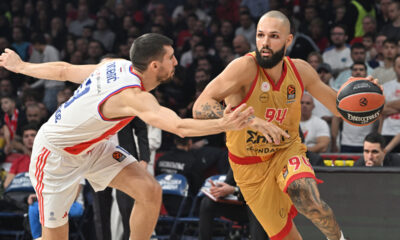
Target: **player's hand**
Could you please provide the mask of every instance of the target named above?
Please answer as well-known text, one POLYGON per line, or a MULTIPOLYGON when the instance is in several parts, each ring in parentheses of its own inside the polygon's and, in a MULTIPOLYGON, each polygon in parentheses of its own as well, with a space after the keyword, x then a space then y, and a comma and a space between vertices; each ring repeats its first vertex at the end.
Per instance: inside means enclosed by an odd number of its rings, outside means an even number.
POLYGON ((6 48, 2 54, 0 56, 0 66, 5 68, 10 71, 17 73, 21 72, 20 71, 19 69, 20 69, 24 62, 21 59, 18 54, 13 51, 13 50, 6 48))
POLYGON ((289 134, 276 125, 272 123, 262 119, 255 117, 250 125, 250 127, 257 131, 261 132, 265 137, 268 143, 271 143, 280 144, 282 137, 286 138, 290 138, 289 134))
POLYGON ((210 192, 213 196, 217 198, 221 198, 233 193, 234 193, 235 189, 234 187, 224 182, 221 182, 215 183, 210 180, 211 185, 210 192))
POLYGON ((36 194, 30 194, 27 199, 27 202, 30 206, 33 202, 37 201, 37 199, 36 194))
POLYGON ((377 78, 373 78, 370 74, 366 79, 372 82, 381 88, 382 92, 383 90, 383 89, 382 85, 379 84, 379 80, 377 78))
POLYGON ((223 117, 220 119, 220 123, 224 131, 233 130, 239 130, 247 126, 252 122, 254 110, 251 106, 246 109, 246 104, 242 104, 234 110, 232 108, 230 104, 227 104, 229 105, 225 108, 223 117))

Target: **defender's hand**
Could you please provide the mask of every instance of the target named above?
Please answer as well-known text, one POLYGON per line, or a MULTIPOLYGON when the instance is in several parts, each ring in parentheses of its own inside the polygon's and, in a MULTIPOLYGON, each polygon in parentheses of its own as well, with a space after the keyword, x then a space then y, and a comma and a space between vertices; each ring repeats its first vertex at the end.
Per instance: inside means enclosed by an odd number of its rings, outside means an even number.
POLYGON ((255 117, 250 125, 250 127, 257 131, 261 132, 266 138, 267 142, 271 143, 280 144, 282 137, 286 138, 290 138, 289 134, 282 130, 281 128, 274 124, 265 120, 255 117))
POLYGON ((224 111, 224 115, 220 120, 220 124, 224 131, 233 130, 239 130, 247 126, 251 123, 254 110, 251 106, 246 109, 245 110, 246 104, 243 104, 238 107, 233 111, 230 104, 228 104, 228 105, 224 111))
POLYGON ((17 73, 19 73, 22 66, 24 62, 21 59, 17 53, 10 49, 6 48, 4 52, 0 55, 0 66, 5 68, 10 71, 17 73))

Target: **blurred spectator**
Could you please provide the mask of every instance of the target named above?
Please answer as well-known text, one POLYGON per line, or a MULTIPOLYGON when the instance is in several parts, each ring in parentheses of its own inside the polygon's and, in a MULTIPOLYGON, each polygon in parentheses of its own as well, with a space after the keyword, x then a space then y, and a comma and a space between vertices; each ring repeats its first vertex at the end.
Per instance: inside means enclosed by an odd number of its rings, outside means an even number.
POLYGON ((105 18, 100 16, 97 20, 96 25, 96 29, 93 33, 93 39, 100 41, 103 45, 105 49, 109 52, 113 50, 115 39, 115 33, 109 29, 109 21, 105 18))
POLYGON ((255 46, 250 44, 248 40, 245 36, 241 35, 237 35, 233 40, 232 44, 234 49, 235 57, 236 58, 243 56, 248 53, 254 49, 255 49, 255 46))
POLYGON ((374 19, 376 15, 374 6, 375 2, 372 0, 352 0, 347 6, 345 15, 343 19, 343 24, 346 24, 348 27, 347 31, 349 38, 349 39, 353 39, 355 37, 361 37, 363 36, 365 32, 364 31, 362 22, 364 17, 368 15, 373 17, 374 19))
MULTIPOLYGON (((371 67, 369 67, 366 61, 366 50, 363 44, 361 43, 354 43, 351 47, 351 58, 354 64, 356 62, 360 63, 360 62, 365 64, 367 72, 365 76, 364 76, 364 74, 360 77, 364 77, 368 76, 372 74, 373 70, 371 67)), ((332 83, 331 86, 336 90, 340 89, 341 86, 352 76, 353 69, 348 69, 343 71, 342 71, 332 83)))
POLYGON ((211 77, 209 72, 201 68, 197 68, 195 72, 195 79, 196 85, 202 83, 206 85, 207 84, 211 81, 211 77))
POLYGON ((32 47, 30 43, 26 41, 25 40, 24 31, 22 27, 14 26, 12 29, 12 33, 13 41, 11 45, 12 48, 16 51, 23 61, 25 61, 29 60, 30 56, 32 53, 32 47))
POLYGON ((231 61, 235 59, 235 56, 232 48, 228 45, 223 45, 219 53, 219 58, 221 59, 222 67, 226 67, 231 61))
POLYGON ((388 153, 392 151, 393 149, 394 148, 400 144, 400 133, 396 135, 386 146, 384 150, 385 153, 388 153))
POLYGON ((294 33, 294 26, 291 27, 292 30, 291 30, 294 35, 294 37, 292 43, 287 49, 287 50, 286 54, 292 58, 300 58, 304 60, 306 60, 309 53, 314 52, 318 52, 319 48, 318 47, 310 37, 300 32, 294 33))
POLYGON ((337 25, 332 28, 330 33, 331 39, 333 45, 325 50, 322 56, 325 63, 328 63, 331 67, 333 76, 336 77, 342 71, 349 68, 351 66, 352 62, 350 55, 350 47, 346 43, 348 38, 345 26, 341 25, 337 25))
POLYGON ((234 37, 234 30, 233 25, 230 21, 224 20, 225 21, 221 21, 220 33, 224 39, 225 42, 228 43, 232 42, 232 41, 234 37))
POLYGON ((7 188, 8 186, 17 174, 30 171, 29 170, 30 158, 34 140, 38 129, 37 125, 33 123, 24 126, 22 137, 23 146, 26 150, 23 154, 19 154, 13 161, 9 171, 4 182, 4 188, 7 188))
POLYGON ((369 65, 373 68, 375 68, 379 66, 379 62, 375 60, 376 52, 376 51, 374 47, 375 42, 375 38, 373 34, 369 33, 367 33, 363 36, 362 41, 362 43, 364 46, 366 50, 366 60, 367 60, 369 65))
POLYGON ((196 14, 197 18, 202 21, 208 23, 210 22, 210 18, 207 14, 207 13, 202 10, 201 3, 203 1, 197 0, 186 0, 184 4, 182 5, 177 6, 174 10, 172 14, 172 20, 174 24, 175 24, 185 18, 185 12, 188 12, 196 14))
POLYGON ((309 35, 315 44, 317 45, 320 52, 324 52, 325 50, 329 45, 329 40, 326 36, 326 32, 325 27, 326 25, 321 18, 316 18, 312 20, 309 26, 309 29, 310 35, 309 35))
MULTIPOLYGON (((355 126, 343 121, 340 117, 334 116, 332 120, 331 129, 332 142, 331 147, 331 152, 342 152, 361 153, 363 149, 363 142, 366 135, 370 133, 374 130, 376 124, 371 124, 364 126, 355 126), (337 143, 340 143, 338 148, 337 143), (338 135, 340 131, 340 136, 338 135)), ((367 77, 367 70, 365 62, 361 61, 359 62, 355 61, 351 68, 351 77, 367 77)))
MULTIPOLYGON (((214 218, 223 217, 242 223, 247 222, 249 223, 249 229, 250 239, 261 240, 269 240, 268 236, 250 209, 245 203, 239 204, 227 203, 222 201, 215 201, 206 196, 201 199, 199 214, 199 240, 211 240, 213 235, 214 218)), ((228 172, 224 182, 211 182, 210 193, 217 199, 222 199, 229 195, 233 195, 238 196, 238 203, 242 201, 240 190, 236 185, 231 168, 228 172)))
POLYGON ((150 160, 149 160, 147 168, 150 173, 154 176, 155 161, 156 151, 160 148, 162 141, 162 130, 160 129, 147 124, 148 140, 149 144, 150 156, 150 160))
MULTIPOLYGON (((312 111, 312 115, 318 117, 322 118, 324 120, 330 125, 333 115, 331 111, 327 108, 320 102, 315 98, 313 98, 315 108, 312 111)), ((320 78, 325 84, 329 86, 333 82, 333 78, 329 64, 323 63, 318 66, 317 71, 320 78)))
POLYGON ((235 36, 242 35, 245 37, 250 44, 255 45, 256 35, 256 26, 251 17, 250 13, 246 12, 240 14, 240 22, 239 20, 240 25, 235 31, 235 36))
POLYGON ((96 64, 100 61, 101 57, 105 54, 105 50, 103 45, 100 41, 96 40, 92 40, 89 42, 88 49, 88 55, 85 61, 84 60, 85 64, 96 64))
POLYGON ((380 29, 386 24, 390 22, 389 11, 389 6, 392 1, 393 0, 380 0, 379 5, 379 10, 377 14, 377 18, 378 28, 380 29))
POLYGON ((11 97, 15 96, 13 84, 12 84, 11 80, 7 78, 2 78, 4 79, 0 79, 0 97, 5 96, 7 96, 11 97))
POLYGON ((318 117, 312 115, 312 111, 314 107, 313 97, 307 93, 304 93, 301 102, 301 117, 300 126, 302 130, 305 139, 305 143, 304 143, 307 147, 308 151, 318 153, 327 151, 330 141, 330 132, 328 124, 323 120, 318 117))
MULTIPOLYGON (((35 34, 32 38, 32 42, 34 49, 29 61, 33 63, 37 63, 52 62, 60 61, 60 54, 57 49, 53 46, 47 44, 45 40, 44 35, 40 34, 35 34)), ((43 101, 48 109, 51 113, 55 111, 57 106, 56 107, 57 99, 57 94, 64 86, 64 82, 40 79, 31 85, 32 88, 36 88, 44 86, 44 96, 43 101)))
POLYGON ((393 39, 397 42, 400 38, 400 3, 396 1, 393 1, 389 6, 389 17, 391 21, 391 22, 386 24, 382 27, 381 32, 383 34, 389 39, 393 39))
POLYGON ((67 31, 62 18, 60 17, 55 17, 51 19, 51 20, 50 36, 52 41, 51 42, 52 45, 57 48, 57 50, 61 52, 65 46, 67 31))
POLYGON ((378 34, 375 38, 374 50, 375 50, 373 55, 376 61, 378 61, 379 65, 377 66, 383 66, 384 64, 383 48, 383 44, 384 42, 387 38, 386 36, 382 34, 378 34))
POLYGON ((233 24, 237 24, 239 20, 239 1, 237 0, 218 0, 217 4, 215 7, 215 11, 217 16, 219 20, 224 21, 228 21, 232 23, 233 24))
POLYGON ((41 114, 39 105, 32 103, 34 104, 29 104, 25 109, 25 113, 28 125, 30 123, 34 123, 39 125, 39 127, 44 123, 44 119, 43 119, 41 114))
POLYGON ((190 49, 185 52, 181 55, 180 61, 179 61, 181 66, 185 67, 189 67, 193 62, 194 56, 195 47, 202 42, 202 36, 197 34, 194 34, 188 41, 190 45, 190 49))
POLYGON ((257 19, 259 18, 265 13, 269 10, 271 10, 269 6, 269 2, 271 1, 257 0, 242 0, 240 4, 242 6, 246 6, 250 12, 251 16, 255 19, 257 19))
MULTIPOLYGON (((12 141, 16 135, 17 135, 21 136, 22 132, 22 128, 23 126, 26 122, 26 120, 24 112, 19 110, 16 105, 16 99, 11 96, 2 96, 1 99, 1 108, 3 112, 2 118, 3 116, 2 122, 4 123, 3 127, 3 131, 8 132, 9 136, 7 139, 6 137, 7 143, 11 143, 11 139, 12 141)), ((10 152, 6 151, 4 152, 8 153, 10 152)))
POLYGON ((302 20, 302 22, 298 28, 298 31, 306 35, 310 36, 310 32, 309 27, 311 24, 312 20, 318 18, 318 12, 316 6, 308 4, 304 8, 304 17, 302 20))
MULTIPOLYGON (((82 53, 84 59, 86 59, 88 55, 89 41, 88 39, 81 37, 82 38, 77 38, 75 41, 75 50, 76 50, 82 53)), ((71 54, 74 52, 75 52, 74 50, 71 54)))
POLYGON ((370 34, 375 35, 377 32, 377 26, 376 21, 374 17, 369 15, 366 15, 362 20, 362 27, 364 34, 361 36, 355 37, 351 40, 350 44, 352 44, 356 42, 363 42, 363 37, 364 39, 365 34, 370 34))
POLYGON ((198 19, 197 15, 193 14, 189 14, 185 19, 186 20, 185 22, 186 24, 185 28, 178 32, 176 44, 178 52, 179 51, 181 51, 185 42, 191 38, 194 30, 195 29, 195 25, 198 19))
POLYGON ((83 31, 83 27, 86 26, 93 26, 95 25, 95 21, 89 17, 89 13, 88 6, 84 4, 80 4, 78 8, 77 19, 70 22, 69 25, 69 32, 75 35, 76 36, 81 36, 83 31))
POLYGON ((0 35, 0 52, 4 52, 5 48, 10 48, 11 46, 7 38, 0 35))
POLYGON ((392 80, 396 78, 396 74, 393 67, 394 59, 397 53, 397 44, 394 40, 388 39, 383 42, 383 49, 382 51, 384 59, 383 58, 384 63, 383 66, 382 66, 375 68, 371 75, 375 78, 377 78, 378 79, 380 84, 383 84, 392 80))
POLYGON ((176 135, 174 141, 176 148, 166 153, 159 157, 156 163, 154 173, 155 171, 155 176, 162 174, 176 174, 176 173, 184 175, 187 179, 189 183, 189 191, 191 196, 195 196, 198 192, 202 184, 205 179, 203 176, 204 172, 201 172, 199 169, 195 168, 195 163, 197 160, 194 154, 191 150, 192 144, 192 139, 188 138, 181 138, 176 135))
POLYGON ((399 155, 395 154, 385 153, 384 149, 385 147, 385 138, 378 133, 369 133, 365 138, 363 148, 363 155, 360 159, 355 162, 354 166, 380 167, 383 166, 400 166, 400 159, 399 155))
MULTIPOLYGON (((387 105, 388 104, 393 101, 400 100, 400 55, 397 55, 394 60, 394 67, 396 75, 396 78, 393 80, 383 84, 383 91, 387 105)), ((386 142, 390 142, 400 131, 400 111, 397 110, 396 112, 392 113, 384 118, 381 133, 385 138, 386 142)), ((400 152, 400 147, 399 145, 393 149, 393 152, 400 152)))
MULTIPOLYGON (((307 62, 317 71, 319 66, 323 63, 323 60, 321 54, 318 52, 311 52, 307 57, 307 62)), ((330 65, 329 67, 330 71, 331 71, 330 65)))

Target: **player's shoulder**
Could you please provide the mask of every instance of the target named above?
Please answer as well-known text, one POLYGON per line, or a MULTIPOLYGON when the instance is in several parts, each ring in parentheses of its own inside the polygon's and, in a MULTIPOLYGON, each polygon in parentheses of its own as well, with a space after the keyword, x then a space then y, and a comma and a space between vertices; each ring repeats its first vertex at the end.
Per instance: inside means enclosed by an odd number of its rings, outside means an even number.
POLYGON ((300 74, 305 73, 307 73, 312 67, 309 63, 304 60, 296 58, 292 59, 290 59, 296 68, 297 70, 300 74))
POLYGON ((230 70, 231 71, 239 72, 242 74, 251 73, 252 69, 254 72, 257 68, 257 64, 256 60, 253 56, 249 55, 245 55, 235 59, 230 63, 229 63, 228 67, 230 70))

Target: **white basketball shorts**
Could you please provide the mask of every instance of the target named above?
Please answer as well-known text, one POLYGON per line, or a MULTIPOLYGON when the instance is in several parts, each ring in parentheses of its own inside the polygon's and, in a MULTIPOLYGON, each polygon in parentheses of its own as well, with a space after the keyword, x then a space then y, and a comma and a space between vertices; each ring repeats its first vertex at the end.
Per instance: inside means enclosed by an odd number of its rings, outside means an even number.
POLYGON ((94 189, 96 191, 104 190, 112 180, 123 168, 137 160, 124 149, 110 141, 106 141, 101 143, 85 154, 81 155, 72 155, 60 150, 55 149, 52 145, 48 143, 40 130, 37 136, 36 136, 32 152, 29 173, 32 184, 35 189, 39 204, 40 220, 43 226, 50 228, 55 228, 64 225, 68 220, 68 213, 71 206, 76 198, 80 180, 83 177, 87 179, 94 189))

